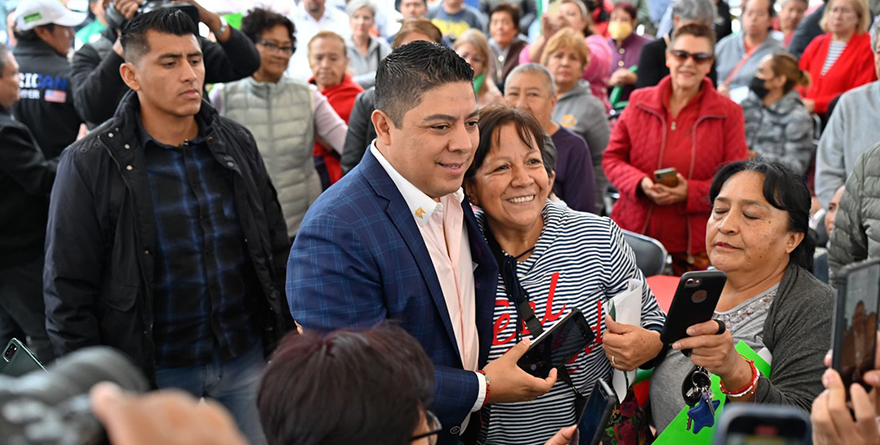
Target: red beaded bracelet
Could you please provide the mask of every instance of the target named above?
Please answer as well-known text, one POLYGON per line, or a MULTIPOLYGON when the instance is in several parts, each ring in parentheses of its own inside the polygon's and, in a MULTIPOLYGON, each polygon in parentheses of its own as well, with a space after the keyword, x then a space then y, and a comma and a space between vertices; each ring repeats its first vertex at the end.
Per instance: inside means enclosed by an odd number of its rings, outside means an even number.
POLYGON ((490 386, 491 380, 489 376, 482 370, 478 370, 477 373, 482 374, 485 378, 486 387, 485 388, 485 397, 481 406, 481 408, 486 406, 488 402, 489 398, 490 390, 490 386))
POLYGON ((720 383, 721 392, 731 397, 735 398, 744 396, 755 390, 759 378, 759 374, 753 360, 746 360, 750 367, 752 372, 752 377, 749 384, 743 387, 736 391, 728 391, 725 387, 723 382, 720 383))

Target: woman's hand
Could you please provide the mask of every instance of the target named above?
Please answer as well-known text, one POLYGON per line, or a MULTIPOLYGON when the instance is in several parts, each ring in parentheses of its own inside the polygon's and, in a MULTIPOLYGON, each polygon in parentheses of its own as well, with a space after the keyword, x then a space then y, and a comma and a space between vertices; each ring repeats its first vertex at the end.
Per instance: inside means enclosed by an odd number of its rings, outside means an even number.
POLYGON ((658 332, 647 330, 639 326, 630 325, 616 322, 606 315, 605 319, 606 329, 603 334, 603 347, 605 354, 614 369, 626 371, 631 371, 657 356, 663 346, 658 332))
POLYGON ((678 180, 678 185, 674 187, 669 187, 662 184, 654 184, 652 188, 656 197, 655 199, 648 195, 657 205, 669 205, 685 201, 688 195, 688 181, 680 173, 676 173, 678 180))
POLYGON ((723 82, 719 84, 717 88, 717 92, 725 97, 729 98, 730 96, 730 91, 729 87, 725 82, 724 84, 723 82))
POLYGON ((634 85, 637 80, 637 74, 625 68, 619 68, 609 77, 608 85, 613 86, 617 86, 634 85))
POLYGON ((722 334, 718 334, 720 327, 717 321, 711 320, 706 322, 692 325, 687 330, 688 337, 673 343, 672 348, 677 350, 692 349, 690 359, 695 365, 704 367, 710 372, 720 377, 728 389, 735 389, 742 388, 750 383, 753 377, 751 367, 735 350, 732 336, 729 330, 725 330, 722 334))

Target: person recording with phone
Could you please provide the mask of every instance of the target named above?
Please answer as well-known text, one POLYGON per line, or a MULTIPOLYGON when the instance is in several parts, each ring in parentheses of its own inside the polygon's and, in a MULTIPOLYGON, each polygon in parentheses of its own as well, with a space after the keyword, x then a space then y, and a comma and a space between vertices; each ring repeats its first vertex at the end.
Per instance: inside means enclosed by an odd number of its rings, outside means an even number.
POLYGON ((636 263, 634 255, 616 224, 607 218, 572 210, 563 204, 548 200, 555 177, 556 153, 544 143, 542 127, 530 113, 504 104, 482 109, 480 116, 480 137, 473 163, 465 175, 464 188, 471 202, 481 208, 476 215, 484 236, 500 264, 494 307, 492 341, 487 370, 527 343, 529 338, 552 328, 574 309, 581 311, 596 340, 587 344, 566 367, 570 372, 570 381, 560 378, 548 393, 526 403, 490 402, 482 411, 481 441, 494 444, 543 443, 561 428, 577 422, 576 394, 571 385, 587 398, 598 379, 609 380, 613 369, 632 370, 654 358, 662 348, 658 335, 665 318, 636 263), (631 279, 641 282, 640 326, 617 323, 604 316, 606 301, 626 290, 631 279), (525 312, 523 302, 530 303, 535 319, 525 312))
POLYGON ((815 398, 821 391, 822 357, 829 347, 834 301, 833 291, 811 274, 814 242, 807 234, 809 226, 810 194, 801 176, 780 162, 757 159, 735 162, 721 168, 712 183, 709 193, 712 205, 705 242, 709 260, 714 267, 727 274, 727 278, 711 320, 688 327, 688 337, 674 342, 664 361, 654 369, 650 390, 652 411, 657 430, 662 432, 685 405, 680 389, 689 371, 696 365, 721 378, 721 392, 733 402, 793 405, 807 411, 815 398), (759 354, 764 349, 771 354, 769 379, 759 374, 754 363, 737 354, 735 347, 741 340, 759 354), (691 350, 689 357, 679 352, 691 350))
POLYGON ((740 107, 716 91, 706 76, 710 72, 714 55, 715 34, 711 29, 701 24, 687 24, 675 31, 666 53, 666 63, 671 73, 656 86, 635 91, 615 127, 603 157, 602 166, 608 179, 619 191, 620 197, 613 207, 612 218, 623 229, 647 235, 660 241, 671 255, 674 275, 680 275, 686 271, 706 269, 709 265, 705 244, 706 221, 709 217, 710 205, 707 197, 712 177, 721 164, 747 158, 743 115, 740 107), (669 182, 657 177, 653 172, 673 167, 675 171, 669 182))
MULTIPOLYGON (((880 347, 875 353, 873 370, 864 374, 862 381, 872 387, 868 392, 862 384, 854 383, 847 389, 840 374, 830 367, 833 351, 829 351, 824 360, 825 366, 829 367, 822 376, 822 384, 825 389, 813 402, 810 418, 813 425, 813 445, 872 445, 880 443, 880 426, 878 426, 878 416, 880 410, 880 347)), ((878 343, 880 343, 880 333, 876 333, 878 343)))
POLYGON ((143 6, 183 6, 197 11, 198 20, 206 25, 216 38, 216 43, 199 36, 200 44, 203 52, 206 72, 205 85, 235 81, 248 77, 261 67, 261 57, 253 43, 241 32, 229 26, 221 16, 202 7, 196 0, 160 1, 128 0, 103 0, 108 27, 97 42, 86 44, 74 54, 72 64, 72 81, 74 105, 90 129, 111 118, 123 96, 129 90, 119 74, 119 66, 124 63, 122 47, 119 38, 123 25, 134 17, 143 6))

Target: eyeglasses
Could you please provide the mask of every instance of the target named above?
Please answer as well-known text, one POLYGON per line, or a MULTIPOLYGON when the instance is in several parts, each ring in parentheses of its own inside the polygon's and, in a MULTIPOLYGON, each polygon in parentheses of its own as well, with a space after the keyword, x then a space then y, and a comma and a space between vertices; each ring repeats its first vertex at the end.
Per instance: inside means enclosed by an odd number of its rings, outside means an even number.
POLYGON ((680 63, 684 63, 688 58, 692 58, 696 64, 705 64, 711 61, 715 57, 711 54, 701 52, 695 53, 690 53, 686 51, 680 50, 671 50, 669 51, 680 63))
POLYGON ((280 46, 276 44, 263 40, 256 42, 273 51, 277 51, 281 52, 285 54, 292 55, 295 49, 293 46, 280 46))
POLYGON ((425 413, 428 426, 429 432, 417 435, 411 438, 411 442, 414 441, 427 438, 430 445, 436 445, 439 433, 442 432, 442 426, 435 414, 430 411, 426 410, 425 413))

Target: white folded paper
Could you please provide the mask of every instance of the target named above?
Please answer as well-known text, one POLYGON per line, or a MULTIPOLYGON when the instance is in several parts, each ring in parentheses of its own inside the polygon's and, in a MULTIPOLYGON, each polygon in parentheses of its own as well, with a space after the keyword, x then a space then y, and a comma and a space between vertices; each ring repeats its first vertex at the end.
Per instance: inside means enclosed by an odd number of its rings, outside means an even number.
MULTIPOLYGON (((611 298, 606 309, 610 315, 611 307, 614 307, 614 320, 618 323, 640 326, 641 318, 642 294, 642 282, 635 279, 630 279, 627 283, 627 289, 619 294, 611 298)), ((612 386, 620 402, 624 401, 629 385, 634 381, 636 374, 635 370, 626 372, 618 370, 614 370, 612 380, 612 386)))

